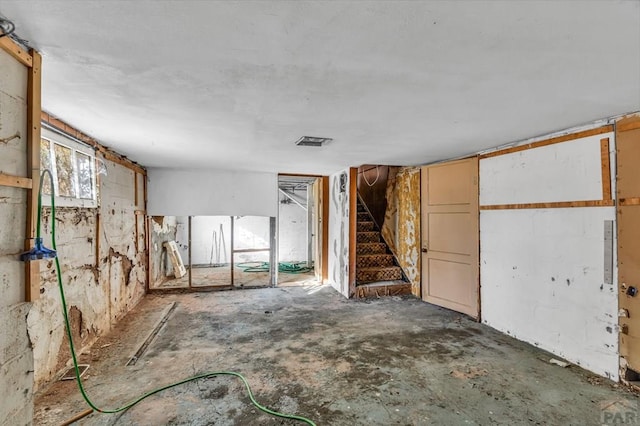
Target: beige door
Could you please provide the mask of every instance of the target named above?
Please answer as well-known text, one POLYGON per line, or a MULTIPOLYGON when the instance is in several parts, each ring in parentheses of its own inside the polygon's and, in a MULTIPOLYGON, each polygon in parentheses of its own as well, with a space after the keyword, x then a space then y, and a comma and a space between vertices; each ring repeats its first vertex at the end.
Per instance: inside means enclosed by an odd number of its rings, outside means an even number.
POLYGON ((479 221, 478 198, 478 157, 422 167, 421 205, 422 209, 422 297, 425 301, 469 315, 479 320, 479 221))
POLYGON ((618 250, 619 308, 627 313, 619 318, 620 332, 620 355, 624 358, 631 369, 636 372, 640 372, 640 240, 639 236, 640 222, 640 170, 638 166, 640 162, 640 119, 622 119, 616 126, 617 166, 617 188, 618 206, 617 210, 618 250))

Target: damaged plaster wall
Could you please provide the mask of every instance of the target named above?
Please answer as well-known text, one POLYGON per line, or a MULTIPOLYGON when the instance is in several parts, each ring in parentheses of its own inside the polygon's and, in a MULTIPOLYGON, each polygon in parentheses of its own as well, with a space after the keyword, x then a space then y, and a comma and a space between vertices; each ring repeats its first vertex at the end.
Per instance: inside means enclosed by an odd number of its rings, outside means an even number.
POLYGON ((414 167, 401 167, 396 174, 388 179, 386 192, 387 208, 381 232, 383 237, 398 260, 399 264, 412 286, 412 294, 420 296, 420 282, 421 278, 420 261, 420 168, 414 167))
MULTIPOLYGON (((105 160, 106 174, 99 177, 100 208, 61 207, 56 209, 56 227, 57 245, 66 297, 71 319, 74 342, 78 350, 90 346, 97 337, 109 331, 113 325, 135 306, 144 294, 146 278, 144 246, 139 245, 140 233, 145 227, 137 227, 138 217, 135 213, 134 172, 128 168, 105 160)), ((42 281, 39 300, 34 303, 28 315, 28 324, 34 352, 36 389, 54 378, 71 360, 65 333, 54 262, 41 262, 42 281)), ((46 244, 50 244, 51 208, 43 208, 43 232, 46 244)))
MULTIPOLYGON (((575 207, 570 208, 481 210, 480 219, 481 250, 481 293, 483 322, 501 331, 542 348, 603 376, 618 380, 617 286, 612 283, 617 282, 615 261, 611 265, 611 283, 605 283, 605 221, 615 221, 615 207, 575 207)), ((615 189, 614 134, 608 133, 480 160, 480 205, 486 205, 591 200, 599 200, 603 198, 600 139, 609 138, 612 163, 611 185, 615 189)))
POLYGON ((175 241, 177 233, 177 218, 174 216, 154 216, 150 218, 150 257, 150 288, 155 288, 164 282, 171 266, 169 261, 167 251, 163 244, 169 241, 175 241))
MULTIPOLYGON (((25 266, 18 258, 24 247, 26 225, 27 193, 24 189, 0 186, 0 325, 0 407, 0 425, 27 425, 32 423, 33 411, 33 356, 27 328, 27 313, 31 304, 25 302, 25 266)), ((27 176, 26 152, 27 108, 27 69, 0 48, 0 173, 16 176, 27 176)))
POLYGON ((349 194, 350 182, 349 169, 330 175, 329 235, 329 249, 328 258, 329 280, 331 285, 345 297, 349 297, 349 211, 350 207, 349 194))

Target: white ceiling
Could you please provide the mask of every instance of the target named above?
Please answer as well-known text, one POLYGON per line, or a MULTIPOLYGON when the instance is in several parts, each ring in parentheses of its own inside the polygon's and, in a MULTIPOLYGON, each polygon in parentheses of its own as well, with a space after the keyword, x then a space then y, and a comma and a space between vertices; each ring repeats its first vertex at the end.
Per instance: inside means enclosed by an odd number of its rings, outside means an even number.
POLYGON ((164 167, 198 167, 305 173, 327 173, 364 163, 410 165, 450 158, 614 115, 640 109, 640 1, 372 1, 253 2, 189 1, 0 1, 0 13, 15 21, 17 34, 43 53, 43 108, 145 166, 164 167), (332 137, 335 141, 320 149, 293 146, 301 135, 332 137))

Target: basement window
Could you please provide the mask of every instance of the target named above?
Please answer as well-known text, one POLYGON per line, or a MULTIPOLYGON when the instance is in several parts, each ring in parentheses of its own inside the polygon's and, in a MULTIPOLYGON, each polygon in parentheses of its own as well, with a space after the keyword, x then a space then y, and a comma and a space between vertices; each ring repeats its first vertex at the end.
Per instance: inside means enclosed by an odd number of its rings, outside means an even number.
MULTIPOLYGON (((46 129, 42 129, 41 148, 41 170, 49 169, 53 176, 56 206, 97 208, 97 201, 95 152, 93 148, 46 129)), ((48 177, 43 184, 43 194, 50 195, 52 190, 48 177)), ((43 205, 51 205, 49 196, 43 196, 43 205)))

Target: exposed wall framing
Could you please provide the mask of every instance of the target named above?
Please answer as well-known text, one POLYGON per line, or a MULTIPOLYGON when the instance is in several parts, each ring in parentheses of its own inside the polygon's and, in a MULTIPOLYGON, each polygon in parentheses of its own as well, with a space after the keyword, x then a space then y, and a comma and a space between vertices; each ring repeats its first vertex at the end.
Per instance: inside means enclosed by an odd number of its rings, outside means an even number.
MULTIPOLYGON (((602 181, 602 199, 594 200, 561 201, 549 202, 521 203, 507 204, 481 205, 479 210, 498 210, 531 209, 567 208, 586 207, 600 207, 615 206, 615 202, 612 198, 611 181, 610 150, 609 138, 604 138, 600 140, 600 157, 602 181)), ((564 142, 568 142, 588 137, 612 132, 614 128, 613 124, 569 134, 513 147, 481 155, 479 158, 484 159, 543 147, 564 142)))
POLYGON ((128 168, 139 174, 146 176, 146 169, 133 161, 103 145, 93 138, 76 129, 72 126, 46 112, 41 112, 41 121, 66 134, 91 146, 107 160, 128 168))

